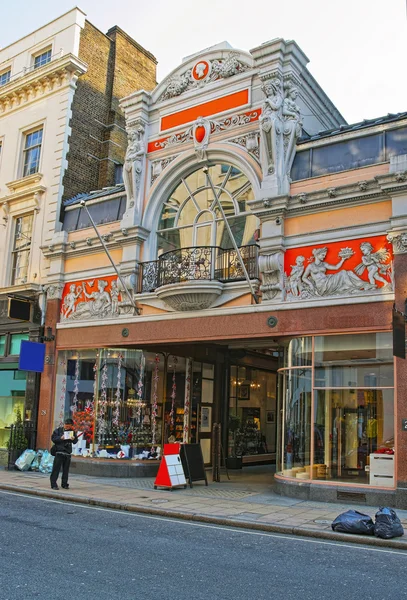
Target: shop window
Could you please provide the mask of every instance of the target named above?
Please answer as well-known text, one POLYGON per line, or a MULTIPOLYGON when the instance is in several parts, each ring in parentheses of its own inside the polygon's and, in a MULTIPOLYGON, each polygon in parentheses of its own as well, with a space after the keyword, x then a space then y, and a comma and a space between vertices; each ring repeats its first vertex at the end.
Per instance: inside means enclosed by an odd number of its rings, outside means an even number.
POLYGON ((315 387, 392 387, 394 383, 392 347, 392 333, 376 333, 360 335, 344 335, 315 337, 315 387))
POLYGON ((27 333, 20 333, 18 334, 12 334, 10 337, 10 350, 9 354, 12 355, 19 355, 20 353, 21 342, 24 341, 29 340, 29 334, 27 333))
POLYGON ((6 337, 5 335, 1 335, 0 338, 0 357, 3 356, 5 356, 6 344, 6 337))
POLYGON ((313 479, 320 479, 369 484, 369 468, 371 461, 371 456, 380 451, 394 446, 394 430, 393 389, 371 389, 367 390, 344 389, 340 390, 319 390, 315 392, 314 456, 313 479))
POLYGON ((318 336, 314 338, 313 369, 296 367, 290 352, 284 352, 285 368, 280 369, 281 446, 278 461, 282 475, 294 478, 333 481, 348 483, 392 486, 391 477, 373 479, 370 472, 371 464, 375 464, 376 454, 394 454, 394 382, 391 332, 346 335, 318 336), (309 452, 313 443, 313 457, 309 452))
POLYGON ((15 219, 15 228, 14 241, 12 253, 12 263, 11 284, 16 285, 23 284, 27 282, 30 255, 32 239, 33 214, 29 214, 15 219))
POLYGON ((7 368, 0 369, 1 379, 0 402, 0 448, 5 448, 10 436, 10 426, 15 422, 18 410, 23 417, 24 415, 24 408, 26 384, 26 379, 15 378, 18 372, 17 365, 14 364, 7 368))

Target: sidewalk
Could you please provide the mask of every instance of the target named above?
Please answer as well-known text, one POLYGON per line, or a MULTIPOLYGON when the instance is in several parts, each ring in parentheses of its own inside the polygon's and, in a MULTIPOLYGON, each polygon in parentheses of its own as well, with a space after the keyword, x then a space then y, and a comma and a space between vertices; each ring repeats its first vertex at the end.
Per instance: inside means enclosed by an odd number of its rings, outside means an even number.
POLYGON ((335 517, 349 508, 374 516, 378 508, 364 505, 313 502, 279 496, 274 493, 270 473, 266 475, 255 468, 249 476, 244 479, 231 473, 231 481, 222 473, 222 483, 213 483, 209 474, 208 488, 203 482, 193 483, 193 489, 153 490, 153 478, 98 478, 81 475, 70 475, 70 490, 50 490, 49 475, 29 471, 25 472, 0 470, 0 489, 63 500, 135 512, 264 531, 387 547, 407 550, 407 511, 397 510, 406 532, 404 537, 384 540, 373 537, 334 533, 330 526, 335 517))

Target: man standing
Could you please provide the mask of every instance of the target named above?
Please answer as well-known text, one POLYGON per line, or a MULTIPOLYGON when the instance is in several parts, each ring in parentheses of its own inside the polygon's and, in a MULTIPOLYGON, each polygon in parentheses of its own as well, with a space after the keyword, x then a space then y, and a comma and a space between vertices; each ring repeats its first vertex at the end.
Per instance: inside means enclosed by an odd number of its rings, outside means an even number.
POLYGON ((56 452, 52 472, 50 476, 51 488, 57 490, 58 490, 57 480, 62 466, 62 488, 67 489, 69 488, 68 479, 69 469, 71 461, 72 445, 77 443, 78 438, 74 430, 74 424, 71 418, 66 419, 63 427, 60 427, 54 430, 51 439, 56 447, 56 452))

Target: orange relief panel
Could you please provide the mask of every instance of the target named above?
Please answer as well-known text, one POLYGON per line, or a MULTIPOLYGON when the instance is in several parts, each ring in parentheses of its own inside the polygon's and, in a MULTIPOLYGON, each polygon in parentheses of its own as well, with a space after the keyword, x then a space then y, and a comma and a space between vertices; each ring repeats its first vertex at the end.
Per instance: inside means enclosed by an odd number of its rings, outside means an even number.
POLYGON ((64 287, 61 305, 61 321, 80 319, 97 315, 101 318, 104 316, 118 314, 119 302, 122 302, 122 295, 118 288, 118 280, 117 275, 111 275, 100 278, 85 279, 67 282, 64 287))
POLYGON ((374 222, 387 221, 392 216, 392 211, 391 200, 366 205, 341 209, 286 219, 284 228, 286 236, 297 235, 305 233, 335 229, 339 227, 348 227, 350 223, 353 225, 361 225, 374 222))
POLYGON ((162 131, 188 123, 192 122, 199 117, 205 117, 216 114, 239 107, 248 103, 249 99, 249 90, 245 89, 223 97, 200 104, 184 110, 173 113, 162 118, 161 123, 161 129, 162 131))
POLYGON ((284 257, 285 287, 288 300, 303 298, 323 297, 358 294, 364 291, 380 293, 385 290, 392 291, 392 248, 385 235, 355 239, 303 247, 287 249, 284 257))
MULTIPOLYGON (((65 273, 74 273, 80 271, 101 267, 110 266, 111 264, 106 254, 104 253, 100 253, 96 254, 91 254, 84 257, 72 258, 65 260, 65 273)), ((110 250, 110 252, 113 259, 116 264, 120 263, 122 258, 122 249, 110 250)))

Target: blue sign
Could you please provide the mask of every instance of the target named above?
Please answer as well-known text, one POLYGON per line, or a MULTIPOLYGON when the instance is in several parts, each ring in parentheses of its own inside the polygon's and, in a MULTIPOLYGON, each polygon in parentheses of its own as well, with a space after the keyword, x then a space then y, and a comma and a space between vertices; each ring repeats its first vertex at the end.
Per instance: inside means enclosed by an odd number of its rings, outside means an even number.
POLYGON ((39 372, 43 372, 44 368, 46 344, 22 340, 21 344, 19 360, 19 369, 21 370, 39 372))

